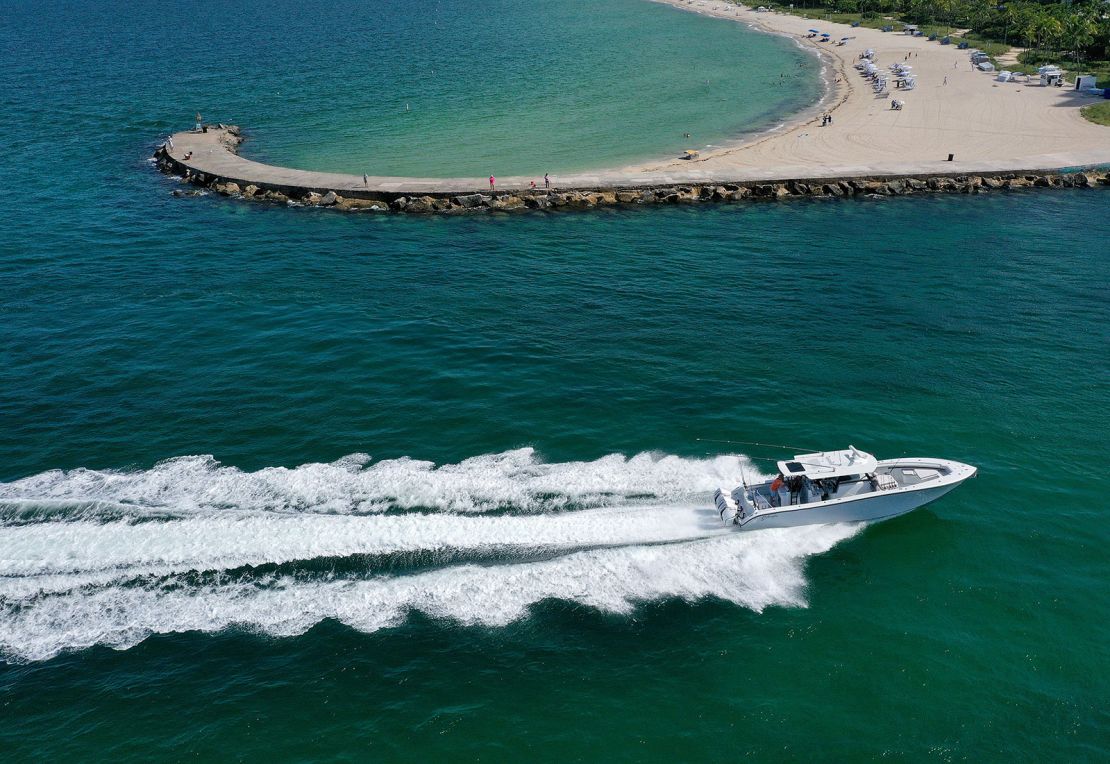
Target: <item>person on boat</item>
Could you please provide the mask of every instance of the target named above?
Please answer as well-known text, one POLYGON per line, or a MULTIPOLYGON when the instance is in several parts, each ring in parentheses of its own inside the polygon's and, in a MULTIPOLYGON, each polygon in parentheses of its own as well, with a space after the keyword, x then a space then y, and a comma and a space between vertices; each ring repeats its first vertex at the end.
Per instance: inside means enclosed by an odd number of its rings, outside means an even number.
POLYGON ((770 485, 770 498, 772 506, 781 506, 781 498, 779 491, 785 486, 785 480, 783 475, 779 473, 770 485))

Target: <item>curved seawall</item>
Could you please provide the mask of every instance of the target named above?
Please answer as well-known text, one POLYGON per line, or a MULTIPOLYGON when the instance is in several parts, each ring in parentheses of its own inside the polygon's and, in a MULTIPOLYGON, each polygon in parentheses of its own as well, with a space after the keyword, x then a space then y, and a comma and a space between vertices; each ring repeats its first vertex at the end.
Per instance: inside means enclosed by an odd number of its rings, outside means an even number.
POLYGON ((1008 164, 1004 162, 924 162, 867 166, 827 167, 821 173, 795 166, 726 173, 700 170, 696 161, 683 171, 659 172, 612 171, 552 178, 552 188, 531 188, 532 180, 518 177, 499 180, 493 191, 479 179, 442 179, 365 176, 307 171, 264 164, 239 156, 237 149, 244 139, 238 127, 222 124, 174 134, 154 155, 160 170, 224 195, 269 202, 397 212, 432 213, 601 206, 834 196, 893 195, 934 192, 971 193, 1026 187, 1086 187, 1110 184, 1110 174, 1101 154, 1061 154, 1026 157, 1008 164))

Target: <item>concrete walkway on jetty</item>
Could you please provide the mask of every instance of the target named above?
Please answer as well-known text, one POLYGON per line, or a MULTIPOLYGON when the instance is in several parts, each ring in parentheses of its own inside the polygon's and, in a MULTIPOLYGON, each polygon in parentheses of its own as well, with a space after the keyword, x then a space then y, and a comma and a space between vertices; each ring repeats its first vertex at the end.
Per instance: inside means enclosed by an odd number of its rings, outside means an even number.
MULTIPOLYGON (((558 189, 586 191, 800 181, 1028 173, 1110 165, 1110 128, 1085 121, 1078 111, 1094 99, 1066 88, 1045 88, 1036 83, 1000 83, 990 74, 973 69, 967 52, 928 39, 775 13, 762 13, 722 0, 657 0, 684 10, 750 25, 763 31, 788 37, 821 56, 830 85, 825 102, 814 106, 834 115, 833 123, 823 127, 817 113, 806 114, 780 129, 737 145, 715 147, 689 146, 702 152, 693 162, 670 157, 635 166, 552 176, 552 185, 558 189), (884 73, 894 63, 912 63, 918 87, 877 94, 853 66, 868 48, 884 73), (821 43, 807 32, 818 27, 846 44, 821 43), (901 110, 888 108, 892 97, 905 102, 901 110)), ((369 199, 410 195, 443 196, 490 192, 487 178, 404 178, 316 172, 265 165, 237 155, 239 137, 219 128, 173 134, 166 170, 244 186, 250 185, 299 197, 314 192, 369 199)), ((497 177, 497 191, 526 191, 533 180, 542 188, 542 167, 533 176, 497 177)))
MULTIPOLYGON (((1110 149, 1078 151, 1015 158, 1011 160, 915 161, 813 167, 806 165, 742 169, 729 169, 697 163, 659 171, 617 170, 553 176, 551 184, 561 190, 589 190, 766 182, 784 182, 794 180, 837 180, 847 178, 911 177, 937 175, 1040 172, 1110 163, 1110 149)), ((390 197, 398 194, 440 196, 489 192, 488 180, 477 178, 417 178, 370 176, 308 171, 263 164, 240 156, 235 151, 240 139, 225 128, 213 126, 205 132, 188 131, 174 134, 165 152, 182 171, 244 186, 250 185, 299 196, 309 192, 325 193, 331 190, 346 197, 390 197)), ((497 178, 497 191, 525 191, 536 177, 497 178)))

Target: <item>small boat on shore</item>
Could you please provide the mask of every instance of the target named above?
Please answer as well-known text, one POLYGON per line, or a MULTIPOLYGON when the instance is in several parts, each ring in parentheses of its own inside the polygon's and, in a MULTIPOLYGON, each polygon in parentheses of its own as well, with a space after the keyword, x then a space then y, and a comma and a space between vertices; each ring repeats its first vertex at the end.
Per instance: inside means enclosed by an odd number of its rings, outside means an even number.
POLYGON ((777 462, 779 473, 773 480, 751 485, 744 484, 730 491, 717 489, 715 502, 723 521, 730 522, 744 530, 848 522, 875 522, 904 514, 939 498, 977 474, 977 468, 960 462, 934 458, 905 458, 879 461, 872 455, 851 446, 845 450, 803 454, 777 462))

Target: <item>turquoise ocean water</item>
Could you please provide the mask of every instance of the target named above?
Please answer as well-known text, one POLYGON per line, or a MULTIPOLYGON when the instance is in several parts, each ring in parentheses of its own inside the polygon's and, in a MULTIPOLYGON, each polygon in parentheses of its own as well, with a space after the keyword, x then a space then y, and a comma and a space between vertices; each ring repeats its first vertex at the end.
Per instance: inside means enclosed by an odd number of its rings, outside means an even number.
MULTIPOLYGON (((1093 222, 1106 216, 1106 191, 1070 191, 433 219, 372 216, 170 197, 174 185, 146 162, 158 139, 204 103, 255 130, 253 155, 331 169, 397 141, 445 146, 451 97, 491 104, 509 152, 488 154, 490 120, 463 104, 459 135, 477 148, 441 160, 466 173, 501 155, 508 173, 542 162, 568 169, 606 144, 613 163, 672 149, 673 135, 639 111, 685 109, 683 120, 709 143, 798 107, 747 82, 752 102, 718 107, 695 88, 667 85, 721 46, 758 51, 774 75, 806 65, 789 46, 649 3, 555 3, 490 5, 487 17, 506 20, 491 45, 479 16, 463 5, 17 4, 0 27, 0 101, 9 120, 0 163, 0 527, 0 756, 5 760, 727 760, 731 759, 1104 760, 1110 752, 1106 492, 1108 405, 1107 243, 1093 222), (863 447, 881 456, 938 455, 978 464, 981 476, 931 507, 874 527, 731 534, 712 521, 710 491, 761 470, 781 451, 698 439, 863 447), (482 62, 489 49, 539 49, 534 101, 504 93, 503 66, 482 62), (529 121, 568 82, 599 108, 575 122, 529 121), (579 66, 605 44, 639 64, 640 85, 579 66), (353 125, 421 113, 415 90, 438 104, 433 121, 361 134, 353 125), (443 64, 432 84, 406 77, 395 51, 443 64), (357 62, 328 48, 333 39, 377 47, 357 62), (289 124, 311 118, 327 140, 308 141, 289 124), (351 81, 375 96, 356 108, 351 81)), ((440 158, 418 151, 391 155, 397 172, 430 172, 440 158)))

